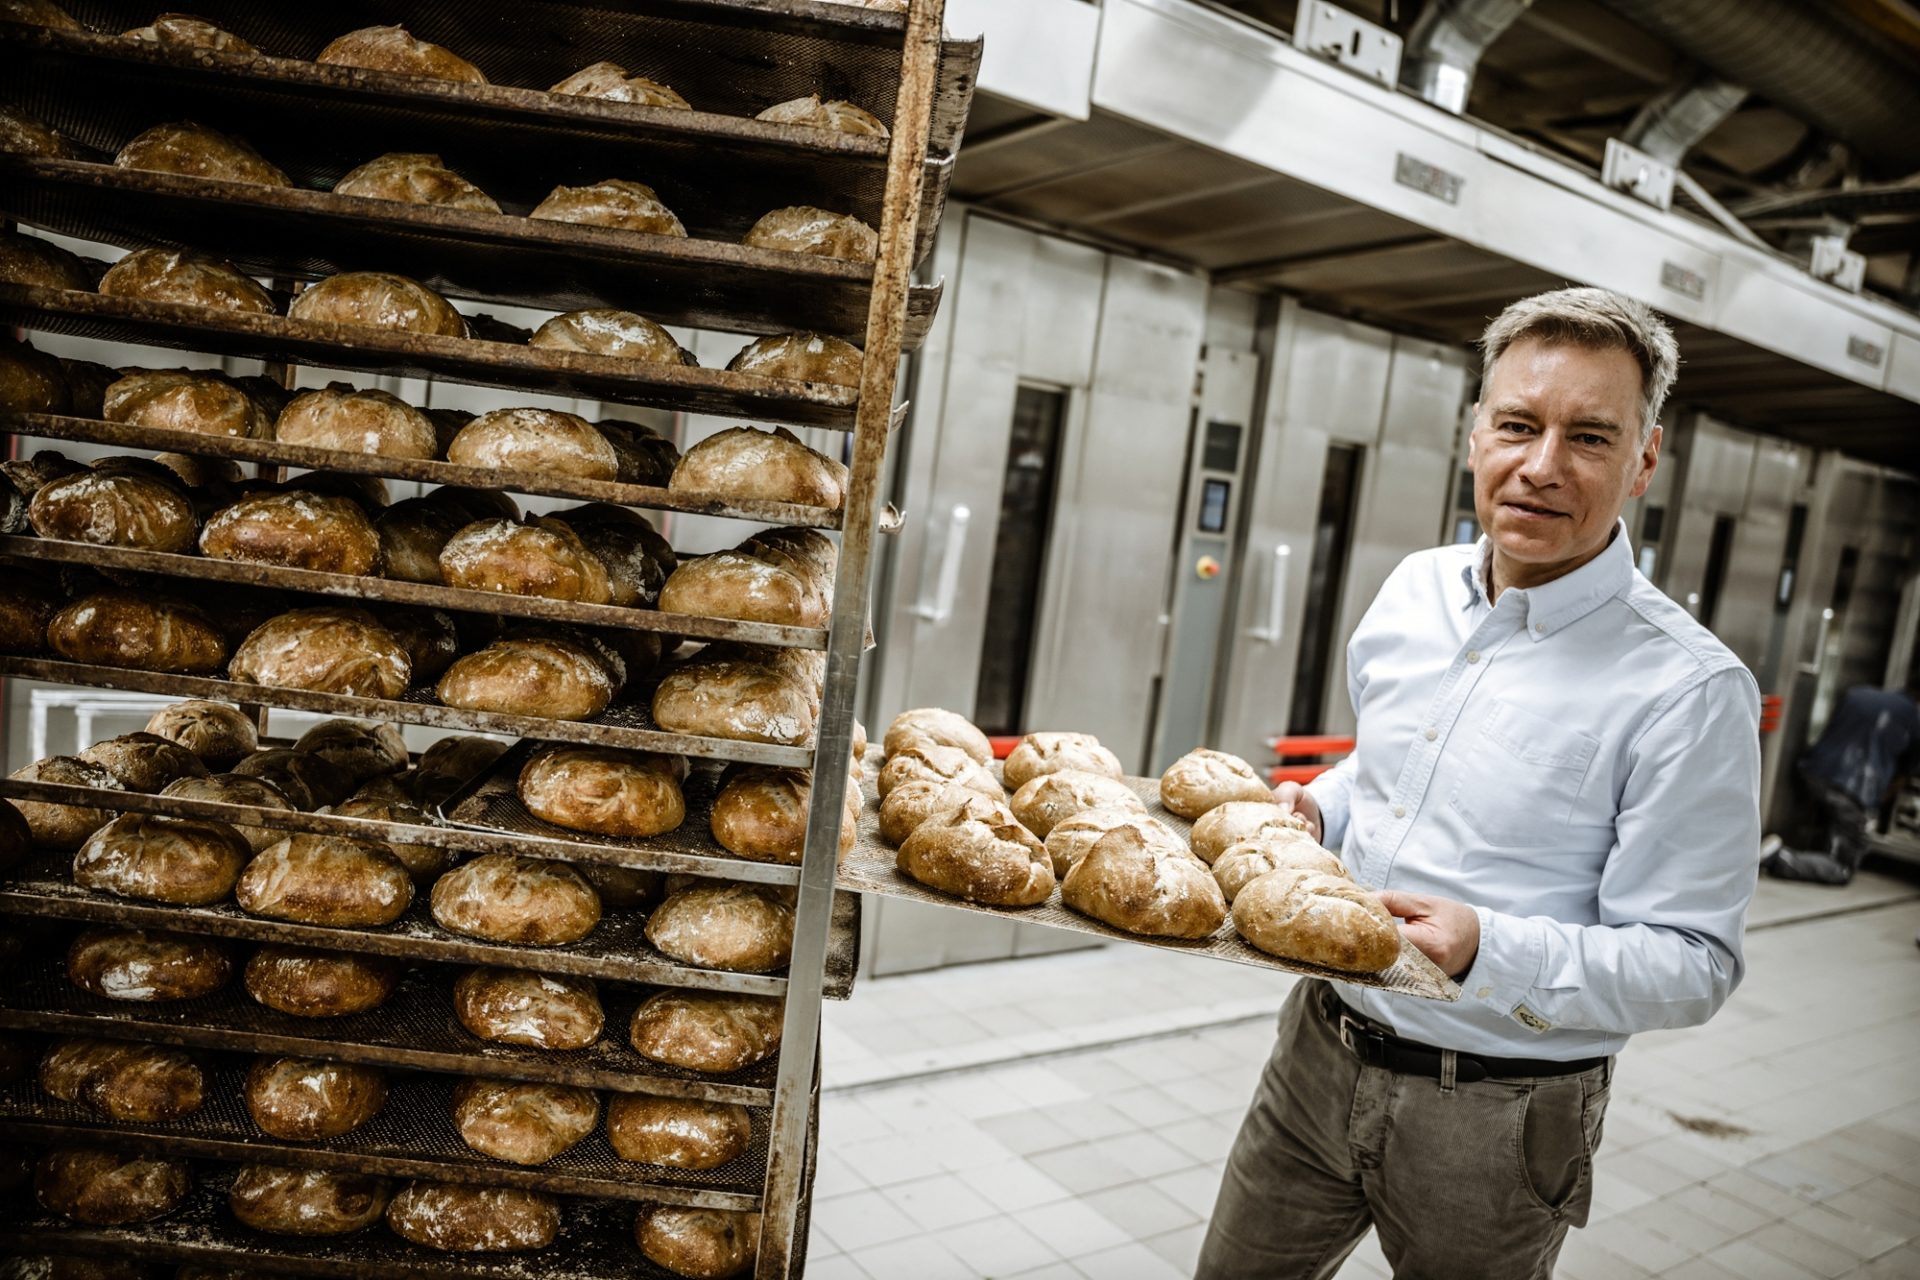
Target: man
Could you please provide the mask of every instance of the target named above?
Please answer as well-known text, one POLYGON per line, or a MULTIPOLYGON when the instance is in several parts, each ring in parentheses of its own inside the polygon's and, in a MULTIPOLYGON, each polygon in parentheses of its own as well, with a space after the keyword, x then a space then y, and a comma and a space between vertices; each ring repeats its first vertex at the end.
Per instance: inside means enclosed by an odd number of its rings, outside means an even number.
POLYGON ((1784 847, 1776 836, 1767 838, 1763 870, 1779 878, 1835 884, 1848 884, 1869 851, 1868 830, 1920 760, 1920 689, 1881 689, 1863 685, 1847 689, 1818 742, 1801 758, 1798 769, 1826 813, 1827 843, 1826 850, 1797 850, 1784 847))
POLYGON ((1317 981, 1300 983, 1281 1012, 1279 1040, 1232 1152, 1199 1266, 1201 1280, 1298 1280, 1331 1276, 1371 1224, 1397 1277, 1486 1280, 1549 1276, 1568 1227, 1585 1224, 1613 1058, 1634 1031, 1701 1024, 1723 1003, 1742 976, 1741 934, 1758 864, 1758 687, 1733 654, 1637 573, 1619 513, 1648 487, 1660 454, 1659 410, 1676 374, 1677 349, 1669 329, 1641 303, 1585 287, 1544 294, 1511 305, 1483 334, 1483 384, 1469 444, 1481 543, 1414 554, 1394 571, 1349 642, 1349 685, 1358 723, 1355 754, 1304 789, 1284 785, 1275 796, 1314 823, 1360 882, 1376 887, 1407 938, 1461 985, 1458 1003, 1432 1002, 1317 981))

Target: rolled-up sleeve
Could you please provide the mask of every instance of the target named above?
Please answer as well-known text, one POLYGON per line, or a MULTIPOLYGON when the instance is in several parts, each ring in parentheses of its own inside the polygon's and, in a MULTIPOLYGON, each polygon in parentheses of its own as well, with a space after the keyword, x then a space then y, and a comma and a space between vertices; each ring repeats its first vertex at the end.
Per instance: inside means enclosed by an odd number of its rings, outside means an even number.
POLYGON ((1759 795, 1758 688, 1744 667, 1713 672, 1660 707, 1633 743, 1615 827, 1616 839, 1600 878, 1597 925, 1574 925, 1542 916, 1521 916, 1480 909, 1481 950, 1461 983, 1467 999, 1485 1002, 1537 1031, 1565 1028, 1622 1034, 1703 1024, 1727 999, 1743 975, 1742 932, 1757 878, 1760 834, 1759 795))

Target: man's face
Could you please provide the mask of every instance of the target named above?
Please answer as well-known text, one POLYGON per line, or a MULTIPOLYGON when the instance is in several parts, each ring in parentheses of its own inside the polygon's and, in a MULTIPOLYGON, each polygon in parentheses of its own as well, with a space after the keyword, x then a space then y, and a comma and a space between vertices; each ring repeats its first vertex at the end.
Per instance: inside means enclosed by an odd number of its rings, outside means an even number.
POLYGON ((1587 562, 1607 545, 1626 500, 1644 494, 1657 465, 1660 429, 1641 442, 1641 377, 1638 364, 1627 351, 1523 340, 1508 348, 1496 362, 1476 410, 1469 448, 1477 517, 1493 544, 1503 585, 1538 585, 1587 562))

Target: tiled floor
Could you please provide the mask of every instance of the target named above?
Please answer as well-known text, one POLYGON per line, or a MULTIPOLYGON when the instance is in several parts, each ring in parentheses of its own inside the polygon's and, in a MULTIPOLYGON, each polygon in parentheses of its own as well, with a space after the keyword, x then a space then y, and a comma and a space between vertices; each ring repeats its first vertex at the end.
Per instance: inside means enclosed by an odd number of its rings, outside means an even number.
MULTIPOLYGON (((1290 982, 1262 970, 1121 947, 863 982, 850 1004, 829 1006, 820 1159, 808 1280, 1077 1280, 1169 1280, 1191 1274, 1226 1152, 1271 1043, 1272 1017, 1290 982)), ((1791 1280, 1848 1276, 1920 1280, 1920 895, 1904 882, 1866 875, 1845 891, 1765 883, 1754 908, 1747 981, 1709 1027, 1638 1037, 1619 1064, 1598 1167, 1592 1225, 1570 1237, 1557 1274, 1572 1280, 1791 1280)), ((1389 1274, 1370 1236, 1341 1272, 1344 1280, 1389 1274)))

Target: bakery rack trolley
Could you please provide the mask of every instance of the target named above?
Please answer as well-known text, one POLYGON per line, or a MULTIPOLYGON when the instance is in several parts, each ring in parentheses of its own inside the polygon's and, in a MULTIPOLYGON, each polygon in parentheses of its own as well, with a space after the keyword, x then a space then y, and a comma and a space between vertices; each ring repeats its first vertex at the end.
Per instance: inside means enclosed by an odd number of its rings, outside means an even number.
MULTIPOLYGON (((262 588, 826 650, 826 675, 813 746, 785 747, 665 733, 633 707, 580 723, 446 708, 419 689, 387 701, 19 656, 0 657, 0 675, 495 733, 815 768, 805 852, 799 867, 737 861, 707 843, 696 797, 681 832, 648 845, 451 825, 424 826, 0 779, 0 795, 483 851, 500 850, 798 886, 792 959, 784 975, 735 974, 682 966, 651 950, 637 928, 598 933, 571 948, 531 949, 456 938, 415 913, 387 930, 323 929, 248 918, 230 907, 163 908, 77 892, 44 857, 0 883, 0 914, 135 926, 786 997, 779 1057, 721 1081, 644 1062, 614 1035, 566 1060, 448 1037, 445 990, 410 979, 387 1007, 320 1028, 223 995, 172 1005, 109 1008, 64 989, 55 963, 29 961, 0 998, 0 1029, 93 1033, 189 1046, 303 1054, 416 1068, 380 1119, 342 1141, 298 1148, 264 1142, 233 1109, 229 1076, 216 1073, 216 1101, 185 1125, 116 1129, 0 1091, 0 1135, 544 1189, 576 1198, 559 1242, 544 1254, 431 1256, 393 1241, 238 1241, 205 1187, 176 1214, 144 1228, 70 1230, 39 1220, 0 1224, 0 1250, 145 1255, 290 1274, 563 1278, 663 1275, 635 1251, 618 1211, 632 1199, 760 1211, 759 1280, 801 1274, 816 1117, 820 1005, 851 987, 856 902, 835 890, 835 859, 880 502, 899 356, 924 338, 940 289, 910 284, 937 228, 979 61, 979 42, 943 38, 944 0, 909 0, 904 13, 822 0, 535 0, 517 4, 374 0, 306 7, 205 0, 195 12, 258 46, 258 55, 160 47, 112 35, 151 21, 153 3, 71 0, 80 33, 0 22, 0 79, 7 97, 91 150, 85 160, 0 156, 0 219, 99 243, 208 249, 276 285, 354 269, 399 270, 456 299, 544 308, 633 307, 661 321, 752 334, 810 329, 855 339, 866 353, 857 390, 529 349, 511 326, 478 321, 469 340, 317 325, 55 289, 0 284, 0 321, 19 328, 215 354, 573 395, 673 410, 850 430, 853 449, 843 510, 693 499, 657 487, 481 470, 237 438, 190 437, 66 414, 6 414, 0 428, 20 439, 88 442, 839 530, 841 559, 826 629, 734 623, 18 537, 0 537, 0 559, 76 564, 262 588), (533 1170, 476 1159, 448 1132, 425 1133, 417 1116, 444 1112, 448 1072, 743 1102, 756 1108, 753 1179, 647 1178, 589 1146, 533 1170), (631 175, 653 179, 690 228, 687 240, 331 195, 338 148, 442 150, 472 158, 455 166, 510 207, 530 206, 552 183, 631 175), (111 153, 148 124, 194 117, 265 145, 296 185, 274 189, 114 168, 111 153), (497 84, 471 85, 307 62, 330 37, 373 23, 398 23, 479 63, 497 84), (790 202, 851 211, 879 230, 874 265, 767 253, 735 243, 760 211, 790 202), (653 65, 702 109, 676 113, 535 90, 602 57, 653 65), (890 138, 852 137, 751 120, 757 107, 812 92, 855 98, 890 121, 890 138)), ((632 1003, 607 1000, 610 1033, 632 1003)))

